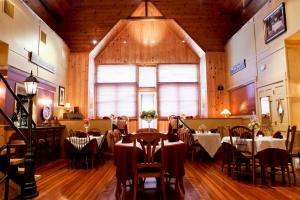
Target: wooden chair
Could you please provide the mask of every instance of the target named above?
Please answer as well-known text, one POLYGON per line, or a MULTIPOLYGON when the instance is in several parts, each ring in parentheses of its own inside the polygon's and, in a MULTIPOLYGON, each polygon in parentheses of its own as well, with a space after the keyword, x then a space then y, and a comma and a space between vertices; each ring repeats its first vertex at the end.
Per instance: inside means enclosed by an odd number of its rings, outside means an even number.
POLYGON ((231 175, 234 176, 234 172, 235 172, 239 174, 243 171, 241 171, 241 167, 245 166, 246 168, 246 172, 247 174, 252 175, 252 179, 253 185, 255 182, 255 172, 256 164, 254 150, 254 136, 255 138, 254 130, 250 130, 249 128, 242 126, 237 126, 232 128, 231 128, 229 132, 230 136, 230 143, 233 147, 232 156, 231 171, 231 175), (248 149, 247 139, 251 139, 251 149, 248 149), (237 138, 236 142, 233 142, 233 137, 237 137, 237 138), (252 162, 252 170, 250 170, 250 165, 252 162))
POLYGON ((142 129, 138 129, 136 132, 137 134, 145 132, 152 133, 158 133, 159 131, 157 129, 153 128, 140 128, 142 129))
POLYGON ((91 135, 96 136, 100 136, 101 134, 101 130, 97 128, 91 128, 90 130, 89 128, 88 134, 91 135))
POLYGON ((106 141, 108 132, 107 131, 104 135, 103 133, 103 138, 101 142, 98 146, 98 156, 100 160, 101 158, 101 161, 104 161, 104 155, 105 145, 103 145, 107 143, 104 143, 108 141, 106 141))
POLYGON ((295 135, 297 127, 295 126, 290 127, 289 125, 287 132, 286 146, 288 154, 288 165, 291 166, 293 176, 294 180, 294 184, 296 184, 296 175, 293 162, 292 157, 293 152, 293 148, 295 137, 295 135))
MULTIPOLYGON (((133 157, 135 165, 134 166, 134 194, 133 199, 135 200, 136 198, 138 187, 138 179, 152 177, 160 178, 161 184, 161 191, 164 199, 166 199, 165 186, 165 181, 164 177, 165 173, 164 164, 164 142, 167 138, 167 135, 160 133, 150 133, 145 132, 137 134, 131 136, 131 140, 133 141, 133 157), (143 161, 138 163, 137 157, 137 142, 140 144, 143 152, 143 161), (160 146, 160 160, 155 160, 155 154, 158 149, 158 146, 160 146)), ((149 189, 159 189, 157 188, 146 188, 149 189)), ((141 188, 144 190, 144 186, 141 188)))
POLYGON ((90 143, 90 139, 88 135, 86 133, 78 131, 74 132, 72 130, 69 135, 69 142, 76 148, 72 148, 73 152, 71 152, 72 156, 71 157, 71 165, 75 167, 76 168, 77 161, 82 161, 83 164, 84 162, 87 169, 88 167, 88 153, 86 150, 85 146, 90 143))
POLYGON ((177 131, 179 128, 179 126, 177 116, 173 115, 170 115, 168 118, 169 123, 168 128, 168 134, 173 133, 177 133, 177 131))

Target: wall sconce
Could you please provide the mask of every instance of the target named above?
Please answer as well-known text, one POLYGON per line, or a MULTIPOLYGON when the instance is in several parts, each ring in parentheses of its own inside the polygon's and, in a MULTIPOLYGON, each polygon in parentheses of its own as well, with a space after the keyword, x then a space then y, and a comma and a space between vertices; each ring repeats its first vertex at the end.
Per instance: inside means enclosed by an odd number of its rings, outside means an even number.
POLYGON ((220 113, 224 118, 228 118, 231 114, 231 112, 227 109, 226 108, 220 113))
POLYGON ((221 83, 220 85, 218 85, 217 89, 219 94, 219 96, 224 89, 224 87, 221 83))
POLYGON ((281 124, 283 120, 284 112, 283 105, 281 99, 277 99, 277 113, 279 117, 280 121, 281 124))
POLYGON ((217 90, 219 91, 223 91, 224 90, 224 86, 220 84, 219 86, 218 84, 217 90))
POLYGON ((68 102, 65 104, 65 108, 67 112, 70 112, 71 106, 70 102, 68 102))

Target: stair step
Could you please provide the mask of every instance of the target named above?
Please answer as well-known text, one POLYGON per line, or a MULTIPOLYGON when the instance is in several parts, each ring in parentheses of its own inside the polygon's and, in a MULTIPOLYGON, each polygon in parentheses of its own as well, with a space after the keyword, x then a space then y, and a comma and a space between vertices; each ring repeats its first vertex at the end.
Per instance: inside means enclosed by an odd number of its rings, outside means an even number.
MULTIPOLYGON (((0 156, 1 154, 2 156, 7 154, 7 149, 4 149, 4 150, 0 152, 0 156)), ((15 148, 11 148, 10 151, 11 154, 15 153, 15 148)))
POLYGON ((18 174, 25 174, 25 168, 21 167, 18 167, 18 174))
POLYGON ((21 146, 26 145, 25 141, 23 140, 12 140, 10 143, 11 146, 21 146))
POLYGON ((10 161, 10 165, 18 165, 24 162, 24 158, 11 158, 10 161))
MULTIPOLYGON (((18 174, 25 174, 25 168, 19 167, 18 168, 18 174)), ((42 175, 34 175, 35 179, 35 181, 37 181, 41 179, 42 177, 42 175)))
POLYGON ((35 181, 37 181, 41 179, 42 177, 42 175, 35 175, 35 181))

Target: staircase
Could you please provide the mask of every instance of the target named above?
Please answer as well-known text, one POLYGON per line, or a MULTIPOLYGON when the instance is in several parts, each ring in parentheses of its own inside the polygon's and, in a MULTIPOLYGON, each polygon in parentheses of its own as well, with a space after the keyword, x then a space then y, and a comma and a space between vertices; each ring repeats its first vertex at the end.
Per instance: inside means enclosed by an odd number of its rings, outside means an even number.
MULTIPOLYGON (((19 140, 11 140, 6 144, 0 147, 0 175, 0 184, 4 183, 4 200, 12 199, 9 196, 9 181, 12 181, 20 187, 21 193, 21 199, 29 199, 37 196, 38 194, 36 185, 36 181, 42 177, 34 174, 35 170, 33 145, 34 136, 32 135, 25 136, 14 124, 0 106, 0 113, 3 117, 8 123, 10 127, 23 139, 19 140), (20 153, 20 149, 24 149, 26 152, 20 153)), ((26 114, 28 119, 29 114, 17 96, 13 91, 4 77, 0 72, 0 82, 2 81, 16 102, 26 114)), ((36 124, 32 121, 33 129, 36 128, 36 124)))

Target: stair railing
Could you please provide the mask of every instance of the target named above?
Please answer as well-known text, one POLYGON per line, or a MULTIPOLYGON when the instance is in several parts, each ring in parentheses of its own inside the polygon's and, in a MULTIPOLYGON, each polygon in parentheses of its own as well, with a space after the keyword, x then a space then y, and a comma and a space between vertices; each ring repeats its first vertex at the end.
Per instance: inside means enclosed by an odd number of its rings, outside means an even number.
POLYGON ((9 177, 10 161, 10 146, 11 145, 7 144, 1 147, 0 148, 0 153, 6 149, 6 168, 4 172, 4 176, 0 179, 0 184, 4 182, 5 182, 4 196, 4 200, 8 200, 9 194, 9 177))
POLYGON ((36 189, 36 184, 34 176, 35 171, 34 160, 34 155, 33 151, 32 140, 35 138, 31 135, 32 131, 32 128, 36 128, 36 125, 34 121, 32 121, 32 96, 29 96, 29 113, 25 108, 20 100, 11 88, 6 80, 2 74, 0 72, 0 80, 2 80, 8 90, 12 95, 17 102, 17 103, 25 113, 27 117, 29 125, 28 127, 29 133, 28 137, 27 137, 20 131, 18 127, 16 127, 12 121, 2 109, 0 107, 0 112, 5 119, 9 124, 22 138, 25 141, 27 148, 25 156, 24 164, 25 170, 24 179, 24 183, 22 187, 21 188, 22 197, 26 199, 27 198, 32 198, 38 195, 38 193, 36 189))

